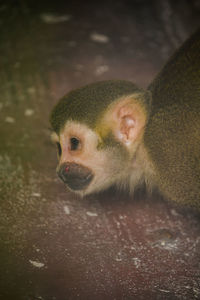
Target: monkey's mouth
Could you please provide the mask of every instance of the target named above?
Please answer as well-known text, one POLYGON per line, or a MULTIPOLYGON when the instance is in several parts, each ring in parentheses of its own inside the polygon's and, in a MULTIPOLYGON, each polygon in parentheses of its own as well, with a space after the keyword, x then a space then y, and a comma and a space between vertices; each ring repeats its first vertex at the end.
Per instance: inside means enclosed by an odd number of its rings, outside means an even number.
POLYGON ((57 173, 58 173, 58 175, 61 179, 71 190, 78 191, 86 189, 92 180, 94 176, 91 170, 88 168, 79 164, 74 163, 70 162, 71 163, 63 163, 60 167, 57 173))

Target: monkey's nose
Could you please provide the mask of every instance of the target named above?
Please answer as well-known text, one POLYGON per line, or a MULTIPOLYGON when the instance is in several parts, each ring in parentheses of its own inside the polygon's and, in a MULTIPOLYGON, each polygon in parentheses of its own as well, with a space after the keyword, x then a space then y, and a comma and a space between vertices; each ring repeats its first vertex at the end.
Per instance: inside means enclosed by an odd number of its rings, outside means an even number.
POLYGON ((60 167, 57 173, 58 173, 58 175, 69 188, 73 190, 81 190, 86 188, 89 184, 93 178, 94 176, 90 169, 86 167, 79 164, 73 163, 67 162, 69 163, 63 163, 60 167))

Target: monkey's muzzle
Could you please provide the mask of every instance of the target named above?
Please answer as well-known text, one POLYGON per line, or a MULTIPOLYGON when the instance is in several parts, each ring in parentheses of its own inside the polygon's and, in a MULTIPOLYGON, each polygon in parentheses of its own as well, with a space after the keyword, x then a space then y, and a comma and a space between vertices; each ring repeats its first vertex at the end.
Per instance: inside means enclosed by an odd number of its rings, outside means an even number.
POLYGON ((69 163, 63 163, 60 167, 57 173, 58 175, 62 180, 70 189, 75 190, 82 190, 86 188, 92 180, 94 176, 90 169, 79 164, 73 163, 67 162, 69 163))

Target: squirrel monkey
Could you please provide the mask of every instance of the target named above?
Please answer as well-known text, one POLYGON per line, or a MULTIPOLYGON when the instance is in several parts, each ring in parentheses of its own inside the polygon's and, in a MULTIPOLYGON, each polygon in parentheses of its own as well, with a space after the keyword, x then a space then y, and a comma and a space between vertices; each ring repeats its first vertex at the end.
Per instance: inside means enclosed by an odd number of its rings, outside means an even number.
POLYGON ((83 196, 92 193, 103 190, 114 184, 121 188, 129 189, 132 193, 136 187, 144 183, 149 191, 156 186, 166 198, 180 203, 200 206, 200 30, 178 50, 146 90, 139 88, 131 82, 120 80, 111 80, 94 83, 72 91, 60 100, 51 113, 50 121, 53 129, 52 139, 57 144, 59 160, 57 172, 69 189, 83 196))

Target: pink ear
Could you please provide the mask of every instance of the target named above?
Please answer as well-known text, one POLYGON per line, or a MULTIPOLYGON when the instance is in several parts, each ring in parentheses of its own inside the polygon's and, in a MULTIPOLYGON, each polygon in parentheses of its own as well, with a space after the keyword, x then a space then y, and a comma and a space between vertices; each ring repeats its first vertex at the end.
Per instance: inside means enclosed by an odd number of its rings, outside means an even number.
POLYGON ((135 135, 136 127, 136 123, 132 116, 129 115, 124 117, 121 120, 120 133, 123 137, 123 139, 127 142, 134 139, 135 135))
POLYGON ((130 98, 117 104, 115 108, 115 117, 116 125, 114 131, 115 134, 117 139, 118 139, 127 146, 131 145, 132 144, 141 137, 146 121, 146 115, 144 110, 140 103, 131 98, 130 98))

